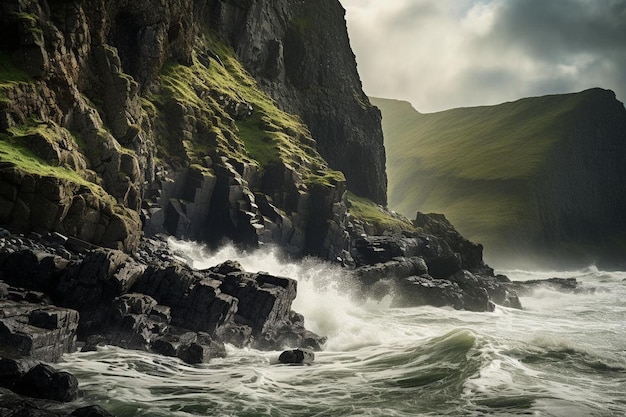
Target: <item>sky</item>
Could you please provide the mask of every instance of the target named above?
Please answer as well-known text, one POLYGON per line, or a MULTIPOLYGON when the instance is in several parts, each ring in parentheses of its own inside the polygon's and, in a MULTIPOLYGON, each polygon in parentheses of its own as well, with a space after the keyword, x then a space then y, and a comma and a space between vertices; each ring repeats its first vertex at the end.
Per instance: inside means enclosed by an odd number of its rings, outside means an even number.
POLYGON ((419 111, 425 113, 460 107, 496 104, 525 97, 575 92, 594 87, 612 89, 623 103, 626 99, 626 0, 339 0, 345 9, 349 35, 365 92, 370 96, 408 100, 419 111))

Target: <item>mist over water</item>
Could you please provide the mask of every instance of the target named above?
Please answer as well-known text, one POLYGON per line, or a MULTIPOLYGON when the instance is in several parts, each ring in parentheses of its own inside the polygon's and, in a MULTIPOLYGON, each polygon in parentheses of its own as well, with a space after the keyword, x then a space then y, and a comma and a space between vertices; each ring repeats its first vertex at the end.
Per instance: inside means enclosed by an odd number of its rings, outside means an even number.
POLYGON ((566 294, 545 288, 521 298, 524 311, 498 307, 494 313, 480 313, 428 307, 391 309, 389 299, 363 300, 357 296, 353 279, 343 268, 313 259, 290 261, 274 248, 242 253, 229 246, 212 253, 195 244, 172 240, 170 244, 196 268, 207 268, 229 259, 239 261, 247 271, 264 271, 298 280, 298 295, 292 309, 304 315, 307 328, 329 337, 324 352, 318 352, 313 366, 286 366, 276 364, 279 353, 227 347, 228 357, 198 366, 189 366, 176 359, 110 347, 93 352, 68 355, 62 367, 77 375, 87 403, 97 402, 118 416, 264 416, 360 416, 471 415, 609 416, 626 414, 626 304, 626 272, 603 272, 594 268, 565 272, 500 271, 514 280, 575 277, 582 282, 582 293, 566 294))

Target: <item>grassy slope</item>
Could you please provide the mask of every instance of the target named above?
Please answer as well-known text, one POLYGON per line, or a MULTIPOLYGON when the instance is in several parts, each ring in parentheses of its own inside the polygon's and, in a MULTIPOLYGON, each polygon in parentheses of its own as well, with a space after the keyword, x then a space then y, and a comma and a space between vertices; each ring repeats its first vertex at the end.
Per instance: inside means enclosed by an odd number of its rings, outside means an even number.
MULTIPOLYGON (((212 35, 207 35, 206 38, 198 41, 198 47, 210 50, 219 56, 224 66, 212 60, 208 67, 195 60, 193 65, 189 67, 172 63, 165 66, 160 75, 161 82, 170 97, 200 110, 200 114, 208 119, 200 122, 214 133, 214 143, 202 143, 198 141, 184 144, 189 159, 193 163, 208 151, 210 147, 216 146, 222 154, 238 160, 257 163, 262 167, 278 162, 289 165, 302 175, 305 182, 331 185, 339 181, 345 181, 343 174, 329 168, 315 148, 315 144, 303 122, 297 117, 280 110, 271 98, 259 89, 254 79, 245 70, 231 49, 212 35), (217 96, 228 97, 235 102, 246 102, 252 106, 252 115, 234 123, 213 98, 217 96)), ((163 97, 149 97, 158 108, 163 97)))
POLYGON ((499 105, 456 109, 430 114, 420 114, 406 102, 373 98, 371 102, 382 110, 387 158, 390 207, 412 218, 416 211, 444 213, 463 234, 472 240, 484 242, 487 246, 498 243, 499 238, 519 226, 524 217, 527 188, 540 169, 550 150, 567 136, 578 106, 594 93, 592 89, 581 93, 528 98, 499 105))

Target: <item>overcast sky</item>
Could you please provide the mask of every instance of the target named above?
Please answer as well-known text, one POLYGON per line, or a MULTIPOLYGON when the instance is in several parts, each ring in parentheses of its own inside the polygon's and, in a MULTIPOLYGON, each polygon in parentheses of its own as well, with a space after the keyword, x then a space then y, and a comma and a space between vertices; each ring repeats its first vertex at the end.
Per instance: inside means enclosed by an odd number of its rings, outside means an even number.
POLYGON ((531 96, 580 91, 592 87, 601 87, 615 91, 619 100, 624 102, 626 98, 626 0, 340 0, 347 12, 348 29, 365 92, 371 96, 409 100, 419 112, 431 112, 455 107, 494 104, 531 96))

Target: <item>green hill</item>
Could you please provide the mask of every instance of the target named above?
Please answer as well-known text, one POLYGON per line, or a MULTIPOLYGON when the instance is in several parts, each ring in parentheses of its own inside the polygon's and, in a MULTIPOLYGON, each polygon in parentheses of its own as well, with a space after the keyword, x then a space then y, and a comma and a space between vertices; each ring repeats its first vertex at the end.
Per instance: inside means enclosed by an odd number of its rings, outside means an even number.
POLYGON ((588 255, 588 245, 596 245, 599 238, 621 241, 616 229, 625 230, 620 208, 626 207, 621 187, 616 183, 612 190, 610 184, 625 175, 621 167, 625 151, 626 113, 611 91, 592 89, 578 93, 529 98, 493 106, 454 109, 430 114, 420 114, 407 102, 374 98, 370 100, 382 111, 388 172, 390 208, 412 218, 416 211, 444 213, 464 235, 485 245, 487 256, 517 251, 521 248, 531 253, 538 247, 543 251, 568 252, 572 256, 588 255))

